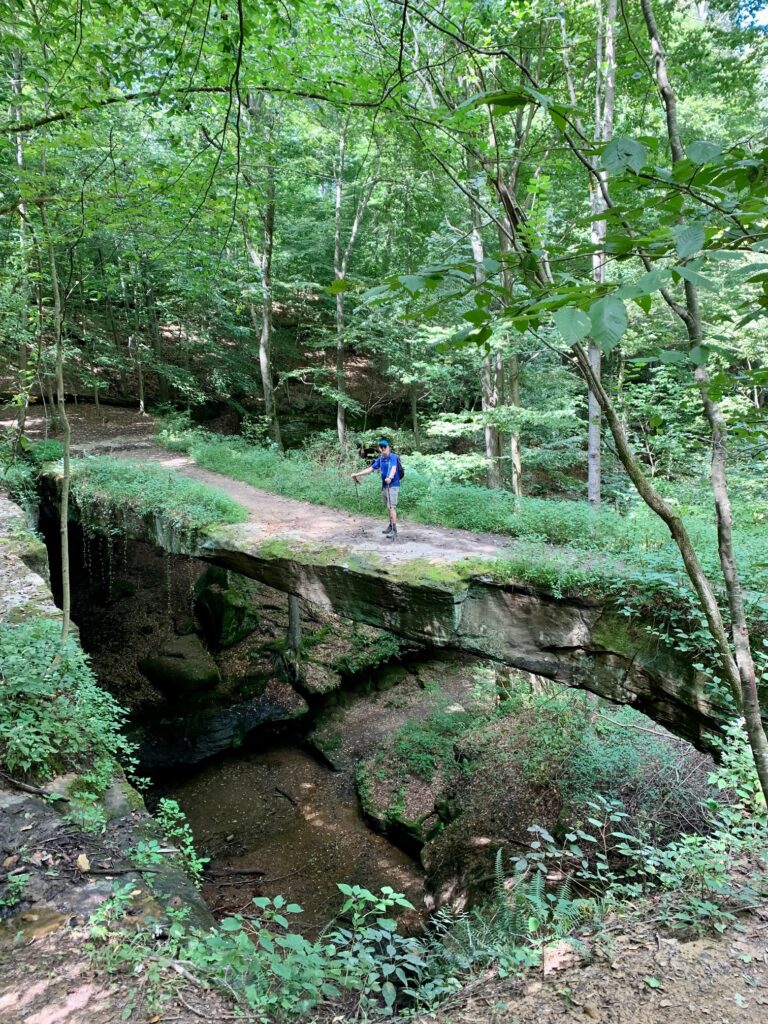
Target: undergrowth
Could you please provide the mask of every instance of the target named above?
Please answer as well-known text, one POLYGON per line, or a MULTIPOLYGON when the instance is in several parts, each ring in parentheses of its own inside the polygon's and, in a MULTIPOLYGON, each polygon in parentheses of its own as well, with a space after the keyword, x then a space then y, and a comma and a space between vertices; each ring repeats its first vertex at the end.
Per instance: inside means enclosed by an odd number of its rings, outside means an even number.
POLYGON ((91 955, 110 971, 142 979, 143 995, 158 1009, 176 993, 179 969, 197 985, 217 990, 245 1012, 264 1022, 300 1017, 315 1019, 321 1007, 339 1019, 405 1016, 436 1009, 473 977, 505 977, 540 965, 547 947, 565 940, 577 948, 600 942, 607 913, 653 914, 665 928, 689 934, 724 930, 735 923, 738 911, 761 904, 768 893, 765 871, 733 873, 734 861, 751 857, 754 864, 768 843, 765 806, 740 726, 733 726, 721 765, 710 774, 713 792, 726 788, 737 793, 738 801, 722 807, 714 797, 710 801, 712 828, 707 836, 685 836, 661 847, 625 830, 626 815, 611 800, 594 800, 589 821, 558 839, 539 826, 531 825, 527 855, 507 861, 498 853, 492 895, 487 903, 464 912, 441 910, 421 936, 403 936, 395 915, 411 904, 389 886, 376 893, 357 886, 339 884, 344 900, 338 917, 313 941, 293 926, 302 908, 280 896, 255 898, 248 909, 205 931, 189 926, 177 912, 162 944, 145 930, 124 932, 119 925, 132 911, 132 885, 121 886, 91 919, 91 955), (615 845, 621 857, 610 856, 609 844, 615 845))
POLYGON ((0 624, 0 764, 5 772, 40 782, 67 771, 78 772, 77 795, 84 800, 98 799, 112 779, 121 762, 127 765, 132 750, 120 732, 126 715, 111 695, 99 687, 85 655, 74 637, 69 636, 62 645, 60 623, 54 620, 38 619, 16 625, 0 624))
POLYGON ((72 495, 81 517, 99 523, 105 511, 113 510, 121 515, 127 512, 142 516, 155 516, 174 528, 193 532, 217 523, 239 523, 249 518, 247 511, 226 495, 172 471, 154 465, 140 465, 107 457, 90 457, 72 461, 72 495))

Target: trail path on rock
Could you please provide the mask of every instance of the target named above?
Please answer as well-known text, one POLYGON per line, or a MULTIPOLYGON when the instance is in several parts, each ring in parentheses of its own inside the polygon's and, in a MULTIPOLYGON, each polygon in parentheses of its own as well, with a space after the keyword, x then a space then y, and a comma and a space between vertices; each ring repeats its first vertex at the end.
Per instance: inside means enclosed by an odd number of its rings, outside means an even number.
MULTIPOLYGON (((124 434, 72 444, 75 455, 105 455, 137 462, 160 465, 223 492, 249 511, 249 520, 241 526, 257 540, 288 540, 314 543, 366 553, 375 553, 393 562, 421 559, 437 563, 450 563, 469 558, 492 559, 502 557, 511 551, 514 542, 507 537, 424 525, 407 521, 407 485, 403 485, 402 511, 397 541, 391 542, 381 535, 387 520, 384 508, 380 519, 280 496, 198 466, 187 455, 166 450, 155 442, 152 429, 148 427, 146 435, 124 434)), ((378 480, 366 479, 359 486, 378 489, 378 480)), ((352 480, 341 478, 340 486, 354 487, 352 480)))

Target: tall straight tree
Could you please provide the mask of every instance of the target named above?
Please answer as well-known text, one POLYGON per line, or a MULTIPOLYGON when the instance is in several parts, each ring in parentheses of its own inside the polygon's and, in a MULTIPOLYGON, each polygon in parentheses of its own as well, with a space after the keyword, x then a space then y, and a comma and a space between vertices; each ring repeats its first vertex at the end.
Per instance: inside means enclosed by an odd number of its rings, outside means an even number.
MULTIPOLYGON (((600 150, 611 141, 613 134, 616 87, 616 40, 617 0, 595 0, 595 56, 594 119, 593 136, 596 148, 600 150)), ((590 159, 591 168, 588 177, 591 213, 592 279, 599 286, 606 283, 606 262, 605 243, 607 231, 605 192, 607 173, 597 154, 590 159)), ((594 508, 599 508, 601 500, 602 459, 601 454, 602 419, 600 402, 593 390, 588 389, 588 502, 594 508)), ((575 107, 578 101, 570 59, 566 23, 564 17, 562 21, 563 45, 563 57, 570 100, 575 107)), ((588 354, 593 373, 599 380, 602 375, 602 351, 592 339, 588 343, 588 354)), ((574 120, 582 137, 586 136, 584 125, 577 115, 574 120)))
MULTIPOLYGON (((261 225, 261 248, 255 244, 246 219, 241 220, 244 242, 250 260, 259 273, 261 288, 261 306, 260 317, 255 303, 249 302, 253 328, 259 339, 259 363, 264 403, 264 413, 270 433, 279 449, 283 449, 279 418, 275 401, 272 356, 273 318, 274 307, 273 292, 273 265, 276 211, 276 173, 274 153, 274 113, 266 108, 268 101, 264 93, 247 95, 247 111, 254 126, 258 126, 266 135, 266 163, 258 206, 261 225)), ((248 171, 244 171, 243 177, 248 186, 255 187, 255 181, 248 171)))
POLYGON ((346 113, 339 132, 337 155, 334 164, 334 277, 338 287, 335 296, 336 316, 336 363, 335 367, 337 398, 337 431, 340 444, 344 444, 346 437, 346 413, 345 402, 346 386, 345 363, 345 297, 343 285, 347 278, 351 256, 368 206, 377 183, 378 143, 375 139, 377 157, 372 173, 363 176, 363 182, 359 183, 352 221, 345 238, 344 219, 345 175, 347 164, 347 151, 350 115, 346 113))

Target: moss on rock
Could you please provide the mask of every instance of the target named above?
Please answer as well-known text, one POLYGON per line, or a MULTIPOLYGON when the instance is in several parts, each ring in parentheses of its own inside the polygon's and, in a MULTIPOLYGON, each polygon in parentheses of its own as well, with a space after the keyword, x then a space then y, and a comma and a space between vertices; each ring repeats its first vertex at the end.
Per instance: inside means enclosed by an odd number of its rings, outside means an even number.
POLYGON ((208 640, 217 647, 225 648, 232 646, 247 637, 257 628, 259 620, 255 609, 251 591, 253 586, 249 580, 237 574, 212 565, 199 579, 195 588, 195 610, 208 640))

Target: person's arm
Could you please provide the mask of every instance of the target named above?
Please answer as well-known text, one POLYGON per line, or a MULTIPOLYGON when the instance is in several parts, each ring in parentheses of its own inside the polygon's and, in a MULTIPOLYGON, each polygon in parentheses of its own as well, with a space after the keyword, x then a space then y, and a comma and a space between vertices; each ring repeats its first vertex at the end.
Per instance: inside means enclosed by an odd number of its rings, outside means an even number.
POLYGON ((374 472, 374 466, 370 466, 365 469, 355 473, 351 473, 351 478, 356 480, 361 477, 366 476, 373 472, 374 472))
POLYGON ((385 478, 385 482, 387 486, 391 485, 392 481, 393 481, 397 471, 397 461, 390 456, 389 463, 389 471, 387 477, 385 478))

